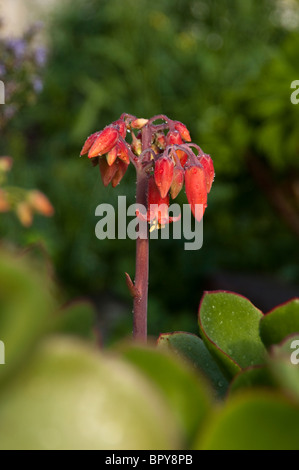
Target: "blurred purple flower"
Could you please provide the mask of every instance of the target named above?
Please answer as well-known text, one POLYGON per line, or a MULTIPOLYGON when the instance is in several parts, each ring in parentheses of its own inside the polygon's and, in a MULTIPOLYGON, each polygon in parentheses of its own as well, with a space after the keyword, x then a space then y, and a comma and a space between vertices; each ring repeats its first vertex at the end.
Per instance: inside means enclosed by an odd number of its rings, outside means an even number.
POLYGON ((13 51, 14 55, 15 55, 16 59, 21 59, 24 57, 26 50, 26 42, 22 39, 15 38, 11 38, 6 41, 6 46, 13 51))
POLYGON ((39 46, 35 51, 35 61, 37 65, 41 67, 45 66, 47 58, 47 52, 45 47, 39 46))
POLYGON ((43 84, 42 80, 38 77, 34 77, 32 81, 33 88, 36 93, 40 93, 43 89, 43 84))

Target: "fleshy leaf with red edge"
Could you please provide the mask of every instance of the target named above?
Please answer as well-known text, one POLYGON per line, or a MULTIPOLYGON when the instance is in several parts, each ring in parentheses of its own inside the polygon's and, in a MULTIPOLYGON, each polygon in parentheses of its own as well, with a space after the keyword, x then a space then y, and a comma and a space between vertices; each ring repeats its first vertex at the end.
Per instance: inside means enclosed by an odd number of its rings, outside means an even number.
POLYGON ((265 314, 260 323, 260 334, 264 343, 267 347, 281 342, 287 336, 295 333, 299 333, 299 298, 295 298, 283 304, 278 306, 269 312, 265 314))
POLYGON ((258 309, 246 298, 232 292, 220 291, 206 292, 203 297, 199 309, 199 325, 202 338, 212 354, 229 376, 235 376, 241 369, 251 366, 264 364, 267 358, 267 353, 259 334, 259 327, 260 321, 263 316, 262 312, 258 309))

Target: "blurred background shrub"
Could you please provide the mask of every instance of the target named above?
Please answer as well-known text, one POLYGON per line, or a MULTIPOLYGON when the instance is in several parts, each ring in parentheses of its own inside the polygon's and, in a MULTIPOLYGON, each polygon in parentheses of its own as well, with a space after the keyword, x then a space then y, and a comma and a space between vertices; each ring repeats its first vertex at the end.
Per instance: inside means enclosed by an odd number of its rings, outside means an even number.
MULTIPOLYGON (((213 157, 216 171, 216 178, 204 221, 204 245, 200 251, 184 251, 184 240, 160 240, 151 242, 150 250, 149 333, 155 336, 162 331, 185 330, 197 333, 196 314, 203 290, 225 288, 246 295, 258 307, 265 311, 299 293, 299 261, 298 248, 299 226, 299 133, 299 107, 290 102, 291 82, 299 78, 297 55, 299 44, 299 6, 297 1, 243 0, 210 1, 168 0, 148 2, 144 0, 75 0, 56 4, 48 15, 35 15, 44 21, 44 35, 36 47, 48 46, 40 60, 48 60, 38 84, 39 97, 31 107, 23 96, 14 99, 23 104, 8 125, 1 129, 0 154, 11 155, 16 163, 10 175, 11 183, 40 188, 50 199, 55 209, 55 216, 49 219, 37 218, 32 228, 22 228, 12 214, 1 214, 0 235, 3 241, 26 247, 35 243, 42 244, 53 260, 57 276, 67 293, 67 298, 89 296, 97 307, 101 329, 107 342, 131 332, 131 300, 127 291, 124 272, 134 275, 135 245, 131 240, 96 240, 95 233, 95 207, 102 202, 117 204, 117 195, 128 195, 128 205, 134 202, 135 176, 132 167, 116 190, 103 188, 98 171, 79 155, 84 139, 126 112, 146 118, 161 112, 185 123, 191 131, 192 139, 213 157)), ((6 81, 4 58, 0 57, 0 80, 6 81)), ((1 117, 12 103, 8 103, 0 108, 1 117)), ((186 203, 184 194, 179 202, 186 203)))

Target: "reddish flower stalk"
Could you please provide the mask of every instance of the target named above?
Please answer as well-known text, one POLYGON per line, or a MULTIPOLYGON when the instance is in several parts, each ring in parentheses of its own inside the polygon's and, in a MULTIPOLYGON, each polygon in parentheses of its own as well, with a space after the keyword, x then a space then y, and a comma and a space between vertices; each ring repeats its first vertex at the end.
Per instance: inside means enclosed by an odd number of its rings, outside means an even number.
MULTIPOLYGON (((94 166, 99 166, 104 186, 111 184, 114 188, 119 183, 125 174, 129 164, 133 164, 136 170, 137 178, 136 203, 142 205, 146 210, 146 214, 136 212, 140 220, 146 221, 151 224, 150 232, 178 219, 168 217, 169 198, 176 198, 185 183, 187 199, 196 218, 200 220, 207 205, 207 195, 210 191, 214 177, 214 169, 211 157, 207 155, 195 144, 191 143, 190 133, 185 125, 178 121, 174 121, 163 115, 157 115, 148 120, 124 113, 118 120, 109 125, 103 130, 92 134, 86 141, 80 155, 88 154, 94 166), (127 134, 131 134, 131 145, 125 141, 127 134), (196 211, 199 204, 202 210, 196 211)), ((136 242, 136 258, 135 283, 126 272, 127 285, 134 300, 133 336, 135 340, 146 342, 147 336, 147 309, 149 265, 149 229, 139 222, 138 235, 136 242)))

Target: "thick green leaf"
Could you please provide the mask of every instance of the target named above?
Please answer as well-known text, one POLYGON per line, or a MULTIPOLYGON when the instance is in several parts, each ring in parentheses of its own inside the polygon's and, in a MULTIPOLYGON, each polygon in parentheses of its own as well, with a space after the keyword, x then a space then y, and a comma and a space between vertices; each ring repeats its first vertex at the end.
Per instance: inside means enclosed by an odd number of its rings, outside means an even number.
POLYGON ((158 350, 157 348, 141 346, 131 344, 121 349, 123 357, 135 366, 151 380, 160 390, 164 395, 167 402, 171 407, 173 414, 176 416, 179 426, 183 429, 186 443, 190 442, 196 432, 201 425, 207 414, 211 406, 207 384, 198 376, 190 366, 185 364, 180 358, 176 357, 168 351, 158 350))
POLYGON ((286 303, 275 308, 275 309, 264 315, 260 322, 260 334, 264 343, 267 347, 271 345, 280 343, 285 338, 289 335, 295 333, 299 333, 299 299, 293 299, 286 303))
POLYGON ((259 335, 259 324, 262 314, 249 300, 239 295, 233 293, 221 291, 205 293, 200 304, 199 315, 199 325, 202 337, 210 351, 217 359, 231 376, 235 376, 241 369, 254 365, 264 364, 266 352, 259 335))
POLYGON ((161 334, 158 340, 158 347, 162 348, 166 348, 179 354, 183 358, 184 358, 206 378, 212 387, 218 397, 223 397, 227 391, 228 385, 228 381, 219 368, 212 355, 211 355, 202 339, 193 334, 184 332, 173 332, 175 333, 161 334))
POLYGON ((96 321, 96 313, 94 308, 92 304, 87 301, 83 300, 79 300, 70 304, 58 312, 57 320, 56 324, 55 329, 61 333, 72 335, 85 338, 91 340, 95 340, 95 334, 94 329, 96 321))
POLYGON ((206 429, 200 433, 194 446, 196 449, 213 450, 299 450, 299 407, 276 393, 270 392, 255 391, 232 397, 221 411, 217 413, 214 417, 208 424, 206 429))
POLYGON ((272 372, 282 390, 288 395, 299 401, 299 334, 288 336, 281 344, 272 346, 270 353, 269 363, 272 372))
POLYGON ((180 445, 180 435, 174 418, 164 398, 152 384, 134 368, 119 358, 104 356, 78 340, 66 338, 55 338, 41 345, 35 357, 15 380, 0 393, 0 449, 51 450, 68 449, 72 450, 89 449, 119 450, 160 449, 177 449, 180 445))
POLYGON ((45 272, 35 269, 32 262, 24 256, 13 256, 0 252, 0 340, 5 344, 5 366, 0 368, 0 381, 9 375, 15 368, 26 360, 29 353, 40 338, 46 332, 52 327, 52 317, 53 311, 57 308, 53 299, 52 293, 53 287, 45 272))
POLYGON ((233 380, 230 385, 229 392, 234 393, 240 390, 240 389, 249 388, 261 387, 274 388, 276 387, 276 383, 270 371, 268 366, 255 366, 241 371, 233 380))

